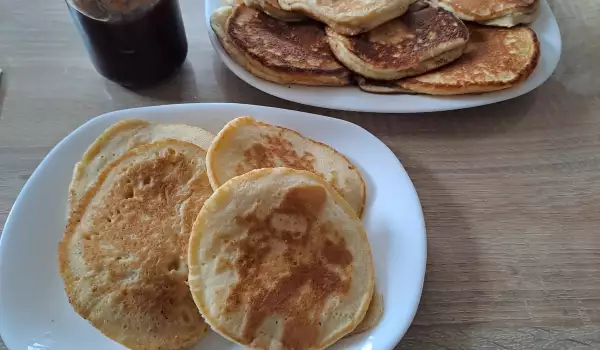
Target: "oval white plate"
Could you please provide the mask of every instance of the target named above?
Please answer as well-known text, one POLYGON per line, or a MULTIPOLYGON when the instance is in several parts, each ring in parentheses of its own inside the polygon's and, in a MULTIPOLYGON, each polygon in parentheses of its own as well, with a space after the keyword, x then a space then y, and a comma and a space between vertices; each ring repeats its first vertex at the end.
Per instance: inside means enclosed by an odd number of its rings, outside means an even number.
POLYGON ((210 15, 218 8, 226 4, 224 0, 205 0, 205 11, 206 21, 211 42, 220 57, 229 69, 242 80, 260 90, 277 97, 302 104, 332 109, 365 112, 388 113, 413 113, 439 111, 460 109, 490 104, 510 99, 524 94, 538 87, 550 77, 558 64, 561 52, 561 38, 557 22, 546 0, 541 0, 540 15, 531 26, 537 34, 540 42, 541 54, 539 64, 527 81, 515 87, 502 91, 476 95, 450 96, 400 95, 384 95, 365 93, 357 87, 315 87, 295 85, 280 85, 263 80, 252 75, 232 60, 223 49, 210 26, 210 15))
MULTIPOLYGON (((369 332, 340 341, 332 349, 391 349, 398 343, 410 324, 418 306, 425 271, 426 257, 426 238, 423 216, 416 192, 409 178, 396 157, 379 139, 357 125, 337 119, 294 111, 265 107, 234 104, 187 104, 133 109, 114 112, 94 118, 74 131, 59 143, 40 164, 22 190, 9 215, 0 242, 0 334, 10 349, 123 349, 119 345, 107 338, 76 314, 68 302, 58 270, 57 257, 57 245, 62 236, 65 224, 67 193, 73 167, 92 141, 106 128, 118 120, 129 118, 138 118, 163 122, 197 125, 216 134, 229 120, 242 115, 251 115, 259 120, 296 130, 306 136, 330 145, 345 154, 361 171, 367 184, 367 205, 363 219, 372 247, 378 288, 384 297, 385 313, 379 325, 369 332)), ((197 349, 242 349, 212 332, 198 344, 197 349)))

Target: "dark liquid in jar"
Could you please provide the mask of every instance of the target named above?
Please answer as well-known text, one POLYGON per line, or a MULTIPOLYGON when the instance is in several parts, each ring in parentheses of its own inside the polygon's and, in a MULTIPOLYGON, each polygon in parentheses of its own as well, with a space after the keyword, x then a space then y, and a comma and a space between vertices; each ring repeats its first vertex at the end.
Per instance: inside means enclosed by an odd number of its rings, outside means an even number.
POLYGON ((84 40, 94 65, 100 74, 111 80, 128 87, 145 87, 166 79, 177 71, 186 58, 188 48, 178 0, 67 0, 69 9, 84 40))

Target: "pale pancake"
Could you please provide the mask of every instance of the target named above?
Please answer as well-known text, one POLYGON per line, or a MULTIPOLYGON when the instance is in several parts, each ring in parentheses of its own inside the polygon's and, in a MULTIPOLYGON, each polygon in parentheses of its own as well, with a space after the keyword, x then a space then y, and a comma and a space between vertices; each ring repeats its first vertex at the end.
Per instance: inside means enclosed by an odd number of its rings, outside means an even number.
POLYGON ((189 283, 195 302, 207 323, 221 335, 244 346, 256 349, 324 349, 356 328, 366 314, 373 293, 374 275, 370 246, 361 222, 347 202, 322 178, 310 172, 283 168, 266 168, 252 171, 232 179, 217 189, 204 205, 193 227, 189 245, 189 283))
POLYGON ((452 95, 478 93, 507 89, 525 81, 533 72, 539 61, 540 49, 537 37, 534 31, 527 27, 503 28, 494 28, 478 26, 469 26, 471 33, 471 38, 463 55, 456 61, 435 71, 418 76, 390 82, 377 81, 362 78, 358 80, 360 88, 368 92, 399 93, 415 93, 437 95, 452 95))
POLYGON ((259 78, 281 84, 318 85, 332 86, 349 85, 351 81, 351 72, 338 62, 331 51, 322 24, 312 21, 307 21, 296 23, 289 23, 278 20, 260 11, 245 5, 238 5, 233 8, 227 6, 217 9, 211 16, 211 26, 223 48, 234 61, 252 74, 259 78))
POLYGON ((306 19, 306 17, 299 13, 288 11, 282 10, 277 0, 244 0, 243 2, 249 7, 255 8, 260 10, 273 17, 283 21, 293 22, 300 21, 306 19))
POLYGON ((317 20, 326 24, 340 34, 349 35, 355 35, 366 32, 388 21, 400 16, 406 12, 408 8, 415 0, 347 0, 343 1, 337 0, 278 0, 281 8, 288 11, 301 12, 317 20))
POLYGON ((359 334, 375 328, 378 324, 384 312, 384 307, 383 296, 377 291, 377 287, 375 287, 373 295, 369 307, 365 316, 362 321, 348 336, 359 334))
POLYGON ((193 143, 204 149, 208 149, 213 139, 214 135, 200 128, 188 125, 155 123, 136 119, 128 119, 116 123, 104 131, 89 147, 75 167, 69 191, 69 207, 74 207, 90 186, 94 184, 99 174, 113 161, 121 156, 126 152, 139 145, 151 143, 158 140, 175 139, 193 143))
POLYGON ((527 24, 533 22, 539 13, 539 0, 427 0, 432 4, 443 8, 454 13, 458 17, 463 20, 477 22, 483 25, 507 27, 512 27, 521 24, 527 24))
POLYGON ((98 180, 82 198, 70 217, 64 236, 59 245, 59 265, 67 296, 75 311, 108 337, 132 349, 182 349, 196 342, 206 332, 207 327, 195 306, 187 284, 187 245, 192 225, 204 202, 212 193, 205 167, 205 151, 194 144, 175 140, 166 140, 140 146, 129 151, 113 162, 98 176, 98 180))
POLYGON ((391 81, 368 79, 359 75, 356 79, 360 89, 366 92, 380 94, 417 94, 410 90, 402 88, 401 84, 401 80, 395 81, 391 81))
POLYGON ((366 33, 351 37, 342 35, 327 27, 326 31, 329 43, 336 57, 347 67, 354 72, 368 78, 382 80, 394 80, 410 76, 418 75, 438 68, 455 60, 462 54, 469 38, 469 31, 462 21, 448 11, 430 6, 422 0, 412 4, 406 13, 400 17, 389 21, 366 33))
POLYGON ((280 127, 256 121, 251 117, 246 116, 235 119, 230 122, 219 132, 207 153, 207 163, 209 178, 214 190, 230 179, 254 169, 264 168, 283 167, 310 171, 320 176, 336 189, 360 217, 364 209, 366 194, 365 183, 358 169, 343 155, 329 146, 305 137, 295 131, 280 127))
POLYGON ((539 14, 539 9, 531 13, 516 13, 494 19, 486 21, 478 21, 478 23, 484 25, 510 28, 520 24, 529 24, 535 21, 539 14))

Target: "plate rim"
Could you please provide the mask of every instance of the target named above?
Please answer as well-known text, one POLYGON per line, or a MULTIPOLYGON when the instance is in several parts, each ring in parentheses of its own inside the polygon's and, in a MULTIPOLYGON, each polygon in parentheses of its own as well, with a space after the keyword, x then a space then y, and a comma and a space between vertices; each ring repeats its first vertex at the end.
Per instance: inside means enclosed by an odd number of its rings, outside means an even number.
POLYGON ((475 94, 447 96, 413 95, 393 95, 373 94, 362 92, 367 100, 377 100, 384 96, 390 99, 395 97, 410 100, 422 100, 419 107, 408 107, 406 101, 399 103, 389 103, 373 102, 348 105, 326 99, 321 100, 302 97, 298 97, 292 90, 316 90, 310 93, 314 96, 324 93, 328 94, 332 97, 343 93, 344 89, 358 89, 358 87, 318 87, 276 84, 256 77, 234 62, 224 50, 217 38, 210 24, 211 10, 216 2, 220 2, 224 0, 207 0, 203 2, 207 33, 212 46, 220 60, 238 79, 254 88, 272 96, 285 100, 309 106, 345 111, 377 113, 425 113, 465 109, 488 105, 512 99, 529 93, 545 83, 554 73, 559 63, 562 52, 562 39, 556 18, 547 0, 540 0, 540 15, 536 21, 545 19, 549 21, 548 26, 556 31, 556 35, 550 38, 555 41, 554 46, 548 42, 548 46, 555 47, 556 55, 549 56, 542 46, 542 35, 538 34, 541 54, 538 64, 527 80, 508 89, 481 94, 475 94), (548 71, 540 72, 542 59, 549 59, 548 71), (537 83, 530 85, 526 84, 535 76, 536 72, 543 74, 537 83), (442 100, 452 101, 452 106, 435 106, 442 100), (474 100, 460 103, 460 99, 476 98, 474 100), (541 19, 543 13, 548 15, 541 19))
MULTIPOLYGON (((310 113, 273 107, 235 103, 187 103, 179 104, 138 107, 110 112, 91 118, 70 132, 57 143, 43 158, 21 189, 6 219, 3 231, 0 237, 0 271, 2 272, 5 259, 5 252, 9 247, 7 241, 17 234, 18 230, 13 223, 16 208, 23 206, 22 202, 29 196, 30 188, 40 181, 39 176, 46 164, 58 156, 57 152, 61 152, 64 144, 93 125, 114 118, 115 121, 133 117, 132 114, 141 119, 150 119, 144 112, 176 109, 201 112, 219 108, 228 109, 247 109, 259 118, 260 111, 266 109, 272 112, 283 111, 289 114, 294 114, 304 118, 323 119, 336 123, 341 123, 356 129, 370 138, 386 151, 386 157, 391 157, 410 185, 410 190, 413 196, 416 217, 411 218, 418 224, 419 232, 412 233, 424 250, 418 255, 422 258, 418 265, 418 271, 412 271, 417 273, 420 281, 418 290, 410 291, 416 293, 415 299, 411 305, 410 317, 405 320, 404 327, 400 327, 396 333, 390 336, 387 349, 393 349, 404 336, 415 318, 422 295, 425 277, 427 260, 427 236, 425 219, 419 196, 412 180, 398 158, 385 143, 360 125, 341 119, 310 113)), ((6 318, 3 315, 0 319, 0 337, 4 328, 1 321, 6 318)), ((292 118, 292 115, 280 117, 284 119, 292 118)), ((2 299, 2 289, 0 284, 0 302, 2 299)), ((5 274, 0 273, 1 280, 5 274)))

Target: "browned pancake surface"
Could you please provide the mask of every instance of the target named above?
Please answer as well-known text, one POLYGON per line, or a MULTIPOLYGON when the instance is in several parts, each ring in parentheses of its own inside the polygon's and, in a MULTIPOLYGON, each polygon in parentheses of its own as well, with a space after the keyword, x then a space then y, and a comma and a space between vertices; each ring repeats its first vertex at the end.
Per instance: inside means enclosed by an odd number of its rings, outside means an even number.
POLYGON ((428 7, 423 1, 412 5, 405 15, 384 24, 366 33, 353 37, 348 37, 350 45, 349 49, 361 59, 376 67, 383 68, 404 68, 408 69, 416 66, 425 59, 433 58, 446 51, 457 48, 464 44, 469 38, 469 31, 460 20, 447 11, 438 8, 428 7))
POLYGON ((526 27, 518 27, 506 29, 494 28, 475 25, 470 25, 471 38, 465 52, 458 60, 440 69, 419 76, 388 82, 359 78, 359 86, 366 91, 380 93, 421 93, 437 95, 451 95, 471 93, 479 93, 506 89, 523 81, 531 75, 538 63, 540 52, 539 43, 534 31, 526 27))
POLYGON ((205 151, 191 143, 169 140, 139 147, 127 153, 99 176, 98 183, 82 199, 71 218, 59 247, 59 258, 62 275, 69 300, 78 313, 106 335, 128 347, 136 349, 179 349, 196 341, 206 330, 206 326, 195 306, 187 284, 187 245, 192 225, 204 202, 212 192, 206 173, 197 174, 194 162, 203 162, 205 151))
POLYGON ((339 63, 334 57, 327 42, 323 25, 313 21, 294 23, 288 23, 278 20, 260 11, 241 5, 236 7, 228 21, 227 31, 233 43, 262 64, 272 69, 288 72, 310 72, 314 74, 320 73, 329 75, 338 74, 342 77, 346 77, 350 75, 349 71, 339 63))
POLYGON ((307 346, 316 345, 320 329, 317 319, 311 316, 324 306, 325 300, 333 295, 346 295, 350 286, 350 270, 353 259, 352 255, 346 248, 344 238, 331 227, 316 225, 315 218, 320 215, 326 199, 326 193, 323 187, 311 185, 290 188, 280 205, 265 216, 252 210, 235 219, 248 228, 248 235, 238 242, 238 256, 234 264, 239 280, 233 287, 228 297, 224 313, 240 308, 240 300, 246 300, 248 304, 248 314, 243 325, 243 342, 250 343, 258 336, 257 330, 269 315, 280 314, 285 319, 281 342, 286 349, 296 349, 300 345, 307 346), (285 227, 278 227, 278 221, 283 223, 291 218, 296 222, 305 223, 305 231, 301 232, 288 231, 285 227), (330 235, 337 237, 337 241, 320 239, 324 230, 330 235), (285 247, 281 257, 274 253, 281 247, 285 247), (283 270, 283 266, 292 268, 283 270), (338 267, 333 269, 330 265, 338 267))
POLYGON ((195 224, 190 242, 190 288, 204 317, 214 330, 245 347, 256 349, 324 349, 354 329, 364 317, 373 292, 373 267, 367 238, 361 223, 349 205, 321 178, 313 173, 285 168, 266 168, 252 171, 232 179, 217 189, 201 211, 195 224))
POLYGON ((490 84, 511 85, 529 75, 537 64, 539 53, 539 45, 535 34, 530 28, 505 29, 493 28, 471 25, 471 38, 466 50, 458 60, 438 71, 419 77, 409 78, 400 82, 409 83, 416 83, 420 85, 429 84, 440 84, 434 80, 438 76, 443 78, 442 83, 458 86, 463 85, 486 85, 490 84), (520 50, 531 51, 533 46, 529 45, 518 46, 523 42, 524 35, 532 37, 534 51, 533 56, 525 52, 521 53, 520 50))

